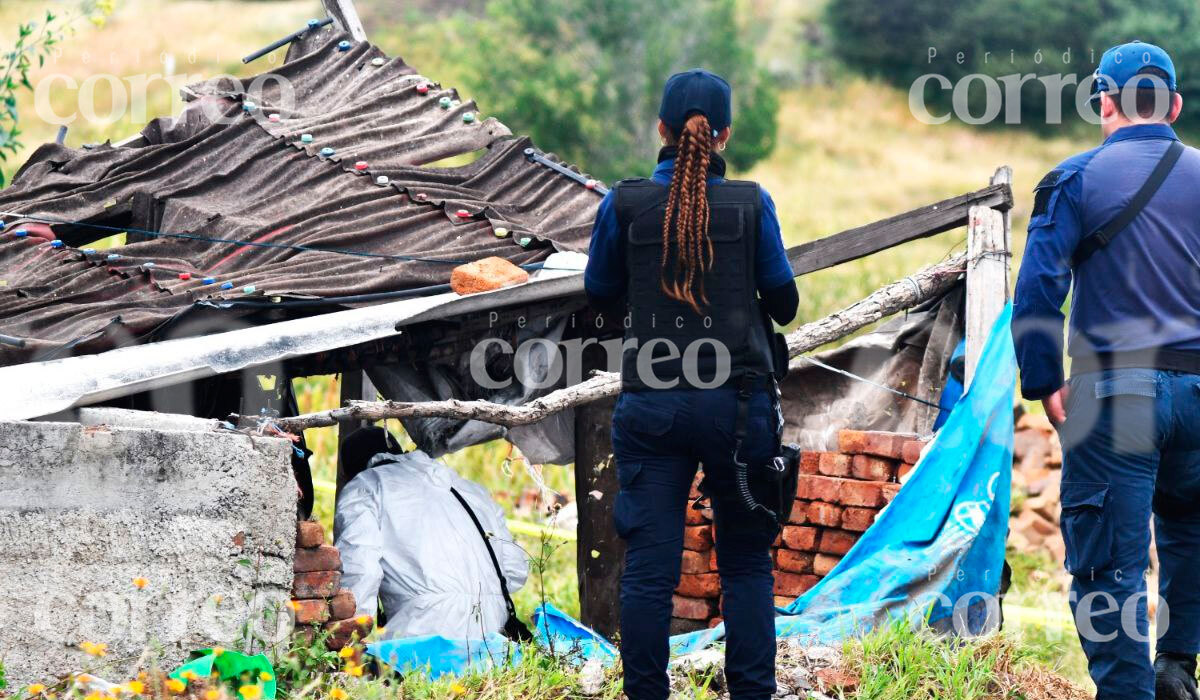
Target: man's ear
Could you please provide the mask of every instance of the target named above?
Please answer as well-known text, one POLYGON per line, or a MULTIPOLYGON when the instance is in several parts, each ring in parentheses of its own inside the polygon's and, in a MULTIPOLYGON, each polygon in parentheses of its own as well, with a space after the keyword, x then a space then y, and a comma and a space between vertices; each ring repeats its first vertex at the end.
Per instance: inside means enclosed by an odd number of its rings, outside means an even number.
POLYGON ((1107 93, 1100 93, 1100 115, 1102 123, 1106 123, 1116 118, 1119 113, 1117 106, 1115 95, 1107 93))
POLYGON ((1180 93, 1176 92, 1173 95, 1171 108, 1167 116, 1167 123, 1174 123, 1177 119, 1181 112, 1183 104, 1183 99, 1180 93))

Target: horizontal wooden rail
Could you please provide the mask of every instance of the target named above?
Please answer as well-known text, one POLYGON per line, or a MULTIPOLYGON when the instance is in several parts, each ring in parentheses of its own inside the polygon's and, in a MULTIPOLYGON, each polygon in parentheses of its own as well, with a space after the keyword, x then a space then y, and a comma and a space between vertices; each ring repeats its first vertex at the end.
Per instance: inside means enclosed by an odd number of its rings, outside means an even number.
POLYGON ((857 259, 917 239, 934 235, 967 224, 970 208, 980 206, 1005 211, 1011 208, 1013 201, 1009 184, 1000 183, 991 185, 977 191, 960 195, 904 213, 796 246, 786 250, 795 277, 857 259))

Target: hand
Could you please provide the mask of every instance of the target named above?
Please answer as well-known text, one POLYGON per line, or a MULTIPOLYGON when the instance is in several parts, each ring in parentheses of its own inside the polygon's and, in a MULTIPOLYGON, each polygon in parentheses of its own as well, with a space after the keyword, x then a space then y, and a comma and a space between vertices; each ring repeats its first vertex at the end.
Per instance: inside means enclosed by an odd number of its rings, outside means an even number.
POLYGON ((1060 389, 1042 400, 1043 407, 1047 416, 1053 425, 1060 426, 1066 421, 1066 414, 1065 407, 1067 403, 1069 394, 1069 386, 1064 384, 1060 389))

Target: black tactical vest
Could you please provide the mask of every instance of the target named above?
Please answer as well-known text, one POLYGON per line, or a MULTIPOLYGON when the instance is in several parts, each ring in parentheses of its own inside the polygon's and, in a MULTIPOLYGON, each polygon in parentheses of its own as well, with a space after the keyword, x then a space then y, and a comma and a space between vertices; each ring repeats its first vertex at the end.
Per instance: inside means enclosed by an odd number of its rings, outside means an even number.
MULTIPOLYGON (((750 370, 764 376, 771 372, 773 327, 761 307, 756 293, 755 254, 761 219, 761 195, 756 182, 728 181, 708 186, 710 217, 708 236, 713 246, 713 265, 704 278, 708 304, 699 315, 686 304, 671 298, 662 290, 663 222, 669 187, 644 179, 623 180, 616 186, 615 209, 624 244, 627 271, 625 343, 622 359, 622 385, 626 392, 660 388, 706 388, 735 382, 750 370)), ((674 266, 674 250, 666 266, 669 275, 674 266)))

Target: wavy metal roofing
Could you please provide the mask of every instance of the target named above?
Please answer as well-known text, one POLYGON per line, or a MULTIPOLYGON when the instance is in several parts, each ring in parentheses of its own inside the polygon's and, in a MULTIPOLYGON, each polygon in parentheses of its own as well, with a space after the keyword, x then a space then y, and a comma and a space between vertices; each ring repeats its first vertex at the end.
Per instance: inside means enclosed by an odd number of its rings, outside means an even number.
POLYGON ((102 351, 123 338, 142 336, 199 302, 259 298, 331 298, 415 290, 446 283, 453 265, 496 254, 518 264, 538 263, 557 250, 585 251, 600 193, 525 157, 531 141, 513 136, 498 120, 463 117, 478 110, 474 103, 418 75, 410 66, 365 42, 339 47, 349 36, 329 29, 293 46, 288 62, 272 73, 287 79, 295 92, 291 108, 277 81, 244 80, 250 88, 239 92, 227 79, 189 87, 190 101, 181 117, 150 122, 139 146, 78 149, 48 143, 37 150, 0 197, 0 212, 19 212, 32 218, 0 214, 8 224, 0 235, 0 334, 26 339, 24 347, 0 344, 0 366, 56 355, 102 351), (87 254, 79 249, 116 231, 129 231, 126 246, 87 254), (428 167, 423 164, 483 149, 477 160, 458 167, 428 167), (497 227, 512 231, 507 238, 496 237, 497 227))

